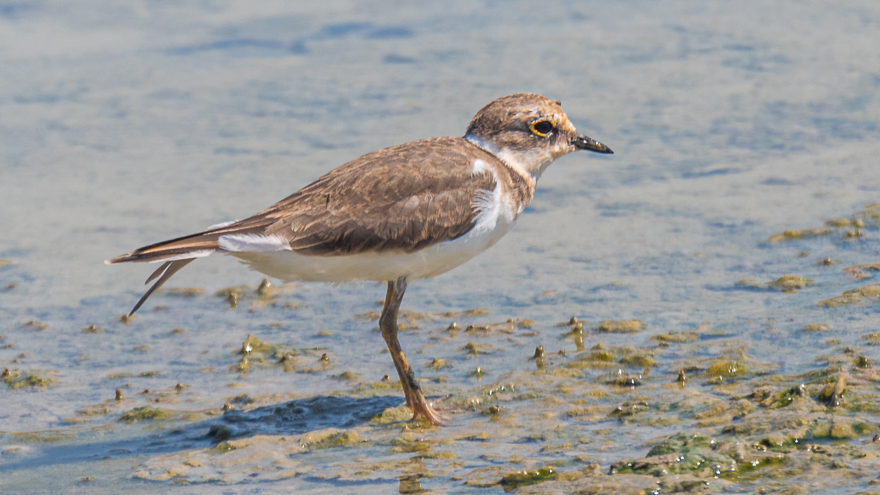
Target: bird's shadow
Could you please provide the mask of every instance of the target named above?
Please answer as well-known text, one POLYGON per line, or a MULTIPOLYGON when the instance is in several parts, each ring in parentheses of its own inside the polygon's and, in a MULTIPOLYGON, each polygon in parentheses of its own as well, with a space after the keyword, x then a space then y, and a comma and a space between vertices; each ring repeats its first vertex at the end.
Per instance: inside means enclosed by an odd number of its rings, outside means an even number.
MULTIPOLYGON (((400 397, 386 396, 358 398, 327 396, 316 396, 280 404, 265 406, 246 411, 228 410, 220 417, 185 425, 168 425, 167 429, 160 431, 150 428, 124 428, 117 434, 110 433, 108 440, 96 442, 68 441, 40 448, 35 455, 24 456, 19 460, 0 464, 0 473, 16 469, 104 460, 165 454, 188 450, 211 447, 222 441, 259 435, 297 435, 330 427, 345 429, 364 424, 387 408, 399 405, 401 401, 400 397)), ((164 423, 150 423, 150 427, 164 423)), ((92 436, 84 432, 80 436, 92 436)))
POLYGON ((284 404, 260 407, 247 411, 229 410, 218 420, 232 438, 261 434, 297 434, 331 427, 340 428, 350 428, 365 423, 386 409, 401 404, 401 398, 392 396, 383 396, 364 398, 357 398, 326 396, 316 396, 310 398, 292 401, 284 404))

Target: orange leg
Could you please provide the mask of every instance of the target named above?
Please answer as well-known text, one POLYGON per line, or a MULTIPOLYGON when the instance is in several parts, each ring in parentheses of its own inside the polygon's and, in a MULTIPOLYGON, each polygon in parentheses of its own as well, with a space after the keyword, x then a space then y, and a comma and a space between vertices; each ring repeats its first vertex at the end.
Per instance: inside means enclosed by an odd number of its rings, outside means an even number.
POLYGON ((378 323, 398 373, 401 382, 408 407, 413 411, 413 421, 422 416, 435 425, 443 425, 442 421, 429 402, 425 399, 397 338, 398 329, 397 318, 398 312, 407 284, 406 277, 402 277, 395 281, 389 281, 384 308, 378 323))

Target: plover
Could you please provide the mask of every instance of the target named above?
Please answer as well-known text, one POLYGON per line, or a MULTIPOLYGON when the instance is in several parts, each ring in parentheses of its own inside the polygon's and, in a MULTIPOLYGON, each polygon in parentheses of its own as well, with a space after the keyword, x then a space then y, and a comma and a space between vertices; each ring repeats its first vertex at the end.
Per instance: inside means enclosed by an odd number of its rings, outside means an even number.
POLYGON ((612 154, 612 149, 584 135, 579 135, 558 102, 536 94, 514 94, 491 101, 476 113, 463 137, 440 137, 413 141, 366 154, 335 169, 276 204, 248 218, 211 227, 205 231, 153 244, 106 261, 107 265, 130 262, 162 262, 145 283, 156 280, 130 312, 136 312, 153 292, 192 260, 216 254, 233 255, 254 270, 284 281, 344 282, 362 280, 387 282, 387 291, 379 325, 401 381, 406 401, 416 420, 420 415, 436 425, 443 422, 424 396, 397 338, 397 313, 409 280, 436 276, 462 264, 496 243, 510 228, 533 197, 537 180, 552 161, 577 149, 612 154))

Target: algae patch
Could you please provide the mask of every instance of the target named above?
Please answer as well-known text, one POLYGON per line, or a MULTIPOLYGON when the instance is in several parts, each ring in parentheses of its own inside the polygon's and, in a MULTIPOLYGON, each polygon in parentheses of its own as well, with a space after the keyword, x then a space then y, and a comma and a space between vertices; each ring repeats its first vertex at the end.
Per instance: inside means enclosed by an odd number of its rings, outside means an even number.
POLYGON ((779 290, 785 293, 793 293, 798 291, 801 289, 806 287, 814 282, 814 280, 804 278, 794 275, 788 274, 790 275, 785 275, 767 285, 771 288, 779 290))
POLYGON ((144 406, 135 408, 123 414, 119 419, 119 421, 131 423, 131 422, 142 421, 164 421, 172 418, 177 414, 174 412, 169 410, 148 406, 144 406))
POLYGON ((38 372, 22 373, 17 370, 11 370, 4 368, 2 375, 3 381, 9 389, 14 390, 26 388, 31 388, 43 390, 56 384, 55 379, 38 372))
POLYGON ((717 361, 711 364, 706 370, 706 375, 710 377, 732 377, 741 375, 747 371, 744 366, 735 361, 725 361, 717 361))
POLYGON ((819 228, 811 228, 796 230, 786 230, 780 233, 771 235, 768 239, 768 243, 776 243, 788 241, 801 240, 809 239, 828 235, 837 232, 841 230, 845 230, 843 240, 854 238, 859 236, 862 229, 867 226, 872 227, 877 227, 880 216, 880 204, 865 205, 863 210, 853 213, 850 218, 842 218, 829 220, 824 222, 824 226, 819 228))
POLYGON ((699 334, 695 332, 669 332, 671 333, 660 334, 652 336, 651 340, 655 341, 658 345, 666 345, 674 343, 680 343, 691 342, 699 339, 699 334))
POLYGON ((508 474, 502 477, 500 483, 504 488, 505 492, 512 491, 524 486, 532 485, 557 478, 558 474, 556 470, 551 466, 547 466, 532 470, 526 470, 508 474))
POLYGON ((772 235, 768 239, 768 243, 775 243, 787 241, 807 239, 828 235, 834 232, 834 230, 830 228, 815 228, 811 229, 788 230, 772 235))
POLYGON ((871 284, 862 287, 845 291, 839 296, 819 301, 817 305, 828 307, 834 307, 864 303, 873 303, 880 302, 880 284, 871 284))
POLYGON ((636 319, 632 319, 628 320, 603 320, 598 323, 600 324, 592 328, 593 330, 601 332, 614 333, 633 333, 641 331, 647 328, 647 325, 640 320, 636 319))
POLYGON ((736 281, 736 285, 744 288, 756 290, 777 290, 786 293, 795 293, 804 288, 813 284, 814 280, 790 274, 786 274, 775 280, 761 283, 749 279, 736 281))

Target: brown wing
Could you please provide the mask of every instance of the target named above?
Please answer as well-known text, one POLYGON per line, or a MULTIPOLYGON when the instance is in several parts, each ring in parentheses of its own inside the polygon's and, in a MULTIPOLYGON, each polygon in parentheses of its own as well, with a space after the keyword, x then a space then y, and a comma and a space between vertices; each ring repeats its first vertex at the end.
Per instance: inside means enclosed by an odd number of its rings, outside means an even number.
MULTIPOLYGON (((270 218, 278 219, 265 229, 265 235, 278 234, 288 239, 292 249, 303 254, 326 255, 341 255, 368 252, 398 251, 411 252, 433 244, 458 238, 468 232, 474 225, 476 212, 472 202, 479 190, 493 190, 496 182, 489 171, 473 174, 474 160, 497 161, 495 157, 461 138, 435 138, 403 144, 365 155, 335 170, 253 218, 258 223, 270 218)), ((243 221, 241 227, 248 228, 248 221, 243 221)))
POLYGON ((119 263, 186 259, 187 255, 219 250, 218 238, 227 235, 279 235, 288 241, 292 250, 312 255, 340 255, 393 250, 411 252, 433 244, 461 237, 473 227, 476 213, 472 200, 479 190, 494 190, 495 180, 488 171, 473 175, 473 162, 478 159, 494 164, 500 162, 493 156, 462 138, 433 138, 398 145, 365 155, 337 168, 290 196, 254 216, 226 226, 143 247, 130 253, 108 260, 109 264, 119 263))

